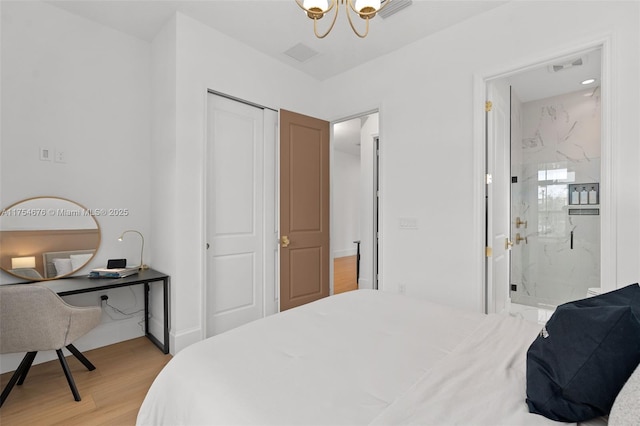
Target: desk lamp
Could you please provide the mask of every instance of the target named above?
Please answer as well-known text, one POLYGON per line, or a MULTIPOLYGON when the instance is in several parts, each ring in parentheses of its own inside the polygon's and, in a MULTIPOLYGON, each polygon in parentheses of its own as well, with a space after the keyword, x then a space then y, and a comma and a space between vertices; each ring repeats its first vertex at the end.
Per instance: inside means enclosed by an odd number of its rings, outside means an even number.
POLYGON ((141 248, 140 263, 139 270, 144 270, 148 269, 148 266, 143 263, 144 238, 142 234, 138 231, 134 230, 125 230, 120 236, 117 241, 123 241, 123 238, 126 233, 137 233, 141 238, 141 248))

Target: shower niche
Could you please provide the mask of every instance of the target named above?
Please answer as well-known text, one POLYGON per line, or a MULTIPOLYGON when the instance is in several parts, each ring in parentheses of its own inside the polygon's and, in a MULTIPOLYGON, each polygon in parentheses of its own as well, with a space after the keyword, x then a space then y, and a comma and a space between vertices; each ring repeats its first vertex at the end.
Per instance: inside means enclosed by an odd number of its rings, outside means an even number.
POLYGON ((599 205, 599 183, 581 183, 579 184, 568 184, 568 201, 569 205, 599 205))

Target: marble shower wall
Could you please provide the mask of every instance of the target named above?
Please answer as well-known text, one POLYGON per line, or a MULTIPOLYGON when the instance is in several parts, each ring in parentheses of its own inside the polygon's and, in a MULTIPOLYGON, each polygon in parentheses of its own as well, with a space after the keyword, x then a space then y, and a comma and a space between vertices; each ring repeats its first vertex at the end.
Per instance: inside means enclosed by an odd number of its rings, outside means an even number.
MULTIPOLYGON (((522 103, 512 95, 512 176, 517 176, 517 183, 512 183, 512 240, 518 232, 527 241, 513 246, 511 264, 511 284, 517 284, 517 291, 511 291, 512 302, 536 306, 540 304, 554 305, 585 297, 588 287, 600 287, 600 216, 569 215, 568 185, 576 183, 600 183, 600 130, 601 120, 599 87, 540 100, 522 103), (518 217, 528 225, 516 227, 515 221, 518 217), (571 234, 573 230, 573 248, 571 248, 571 234)), ((599 204, 586 206, 569 206, 573 208, 600 208, 599 204)))

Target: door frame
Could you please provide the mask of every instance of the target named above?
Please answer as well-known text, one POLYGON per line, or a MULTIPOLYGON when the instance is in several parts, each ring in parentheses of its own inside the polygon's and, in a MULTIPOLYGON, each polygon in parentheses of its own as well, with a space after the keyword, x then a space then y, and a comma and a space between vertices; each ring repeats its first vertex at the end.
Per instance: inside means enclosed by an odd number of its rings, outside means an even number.
MULTIPOLYGON (((374 289, 383 289, 382 274, 382 222, 382 202, 383 198, 382 181, 382 149, 379 145, 385 145, 378 142, 377 159, 374 156, 374 171, 372 176, 371 185, 377 184, 379 193, 377 198, 378 204, 377 209, 375 203, 375 196, 373 209, 374 215, 374 226, 371 232, 372 242, 375 242, 377 237, 378 244, 373 244, 373 256, 371 267, 372 284, 374 289), (378 234, 376 237, 375 223, 376 219, 378 223, 378 234), (377 247, 377 257, 375 251, 377 247)), ((334 230, 334 208, 335 204, 333 200, 334 193, 333 189, 334 185, 335 164, 334 157, 334 125, 343 122, 373 114, 378 114, 378 132, 372 135, 373 141, 382 139, 381 136, 382 119, 381 108, 375 108, 363 112, 350 115, 335 119, 330 121, 330 197, 331 201, 330 222, 330 232, 332 237, 334 230)), ((330 295, 334 295, 334 253, 333 238, 331 238, 330 245, 330 295)), ((375 148, 372 155, 376 155, 375 148)))
POLYGON ((615 171, 616 147, 614 143, 617 127, 617 85, 612 72, 616 67, 615 58, 613 54, 613 34, 609 32, 540 53, 523 57, 515 62, 504 64, 496 68, 474 74, 473 156, 474 166, 474 182, 473 197, 474 225, 473 246, 477 254, 474 260, 475 275, 478 280, 476 299, 481 311, 487 313, 487 305, 488 283, 486 278, 487 270, 486 241, 487 221, 492 219, 487 216, 485 195, 487 138, 486 138, 485 105, 488 81, 507 77, 517 73, 549 64, 559 58, 575 55, 584 51, 598 48, 602 51, 601 76, 601 195, 600 199, 601 217, 601 286, 603 291, 615 290, 617 283, 617 277, 616 192, 615 171))

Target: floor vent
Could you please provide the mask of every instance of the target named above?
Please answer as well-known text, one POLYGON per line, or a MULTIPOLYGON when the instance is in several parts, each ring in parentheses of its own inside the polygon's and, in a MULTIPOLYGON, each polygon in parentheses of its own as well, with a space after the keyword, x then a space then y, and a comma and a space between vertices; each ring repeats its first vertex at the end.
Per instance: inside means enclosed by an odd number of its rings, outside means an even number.
MULTIPOLYGON (((383 18, 383 19, 393 15, 403 9, 411 5, 414 2, 411 0, 393 0, 390 4, 376 14, 383 18)), ((389 1, 391 0, 386 0, 389 1)))

